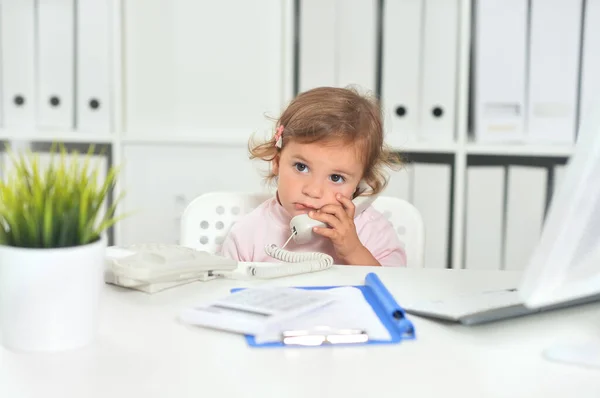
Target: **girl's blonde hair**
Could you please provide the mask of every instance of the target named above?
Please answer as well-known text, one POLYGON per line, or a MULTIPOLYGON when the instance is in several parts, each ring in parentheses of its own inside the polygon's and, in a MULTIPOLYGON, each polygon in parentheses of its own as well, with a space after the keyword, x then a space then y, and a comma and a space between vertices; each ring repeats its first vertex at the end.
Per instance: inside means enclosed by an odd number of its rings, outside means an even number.
MULTIPOLYGON (((374 194, 381 192, 386 186, 388 182, 387 176, 382 169, 386 166, 391 168, 401 164, 400 156, 386 146, 384 139, 381 110, 377 100, 368 96, 360 94, 353 88, 320 87, 303 92, 294 98, 277 121, 275 131, 282 126, 282 149, 288 142, 311 143, 317 142, 330 143, 355 144, 364 165, 363 178, 373 189, 374 194)), ((255 139, 251 139, 249 143, 250 158, 272 162, 282 150, 276 146, 276 135, 265 141, 257 143, 255 139)), ((267 176, 267 181, 271 181, 275 176, 271 170, 267 176)))

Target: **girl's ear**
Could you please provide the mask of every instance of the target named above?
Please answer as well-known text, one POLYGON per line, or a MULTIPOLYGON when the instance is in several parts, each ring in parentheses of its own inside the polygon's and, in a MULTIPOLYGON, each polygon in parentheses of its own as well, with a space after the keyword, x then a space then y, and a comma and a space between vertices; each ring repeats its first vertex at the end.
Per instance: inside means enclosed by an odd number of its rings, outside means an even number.
POLYGON ((279 172, 279 168, 280 156, 281 155, 277 154, 272 161, 272 171, 274 175, 278 176, 279 172))

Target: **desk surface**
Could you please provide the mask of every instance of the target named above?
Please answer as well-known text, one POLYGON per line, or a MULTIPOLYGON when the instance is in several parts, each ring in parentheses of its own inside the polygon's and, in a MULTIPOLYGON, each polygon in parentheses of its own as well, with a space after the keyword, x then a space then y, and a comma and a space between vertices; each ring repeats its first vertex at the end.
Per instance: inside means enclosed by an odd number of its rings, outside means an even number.
POLYGON ((400 303, 481 289, 515 287, 519 274, 514 272, 430 270, 353 267, 337 267, 323 272, 269 281, 252 282, 229 280, 199 282, 152 295, 106 285, 101 326, 97 342, 87 348, 60 354, 15 354, 0 347, 0 396, 13 398, 30 397, 90 398, 95 397, 262 397, 479 397, 569 397, 600 397, 600 371, 549 362, 542 358, 541 351, 554 341, 584 340, 593 336, 600 339, 600 305, 595 304, 474 327, 446 324, 411 316, 417 330, 417 339, 397 345, 325 348, 288 348, 260 349, 248 347, 243 337, 180 324, 175 320, 179 309, 228 294, 232 287, 271 283, 281 285, 305 285, 362 284, 367 272, 375 271, 400 303))

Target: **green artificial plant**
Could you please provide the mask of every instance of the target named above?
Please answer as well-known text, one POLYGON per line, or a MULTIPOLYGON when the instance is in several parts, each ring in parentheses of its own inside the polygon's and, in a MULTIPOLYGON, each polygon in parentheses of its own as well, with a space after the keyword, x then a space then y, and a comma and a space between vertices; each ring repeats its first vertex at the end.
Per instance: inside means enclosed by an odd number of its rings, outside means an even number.
POLYGON ((85 245, 97 241, 103 232, 124 217, 115 217, 116 206, 122 196, 114 200, 103 216, 101 210, 116 182, 117 168, 111 167, 108 171, 106 178, 102 183, 98 181, 100 167, 90 167, 94 146, 90 146, 88 152, 82 158, 75 150, 68 154, 63 144, 57 157, 56 144, 50 149, 51 159, 48 166, 41 169, 39 155, 28 151, 17 156, 7 147, 12 166, 0 181, 0 245, 29 248, 59 248, 85 245))

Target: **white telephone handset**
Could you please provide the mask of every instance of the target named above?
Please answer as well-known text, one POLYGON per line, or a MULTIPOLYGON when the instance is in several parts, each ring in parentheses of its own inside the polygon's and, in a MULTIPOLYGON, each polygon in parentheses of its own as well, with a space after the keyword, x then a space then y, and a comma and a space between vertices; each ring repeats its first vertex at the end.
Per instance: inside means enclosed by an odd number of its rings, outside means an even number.
MULTIPOLYGON (((296 243, 303 244, 308 242, 314 238, 314 232, 311 230, 315 227, 327 227, 327 225, 317 220, 311 218, 306 214, 302 214, 292 218, 290 222, 290 233, 294 234, 293 239, 296 243)), ((362 180, 358 187, 358 195, 353 200, 355 207, 355 217, 359 215, 371 205, 376 198, 376 195, 362 195, 373 190, 371 187, 362 180)))

